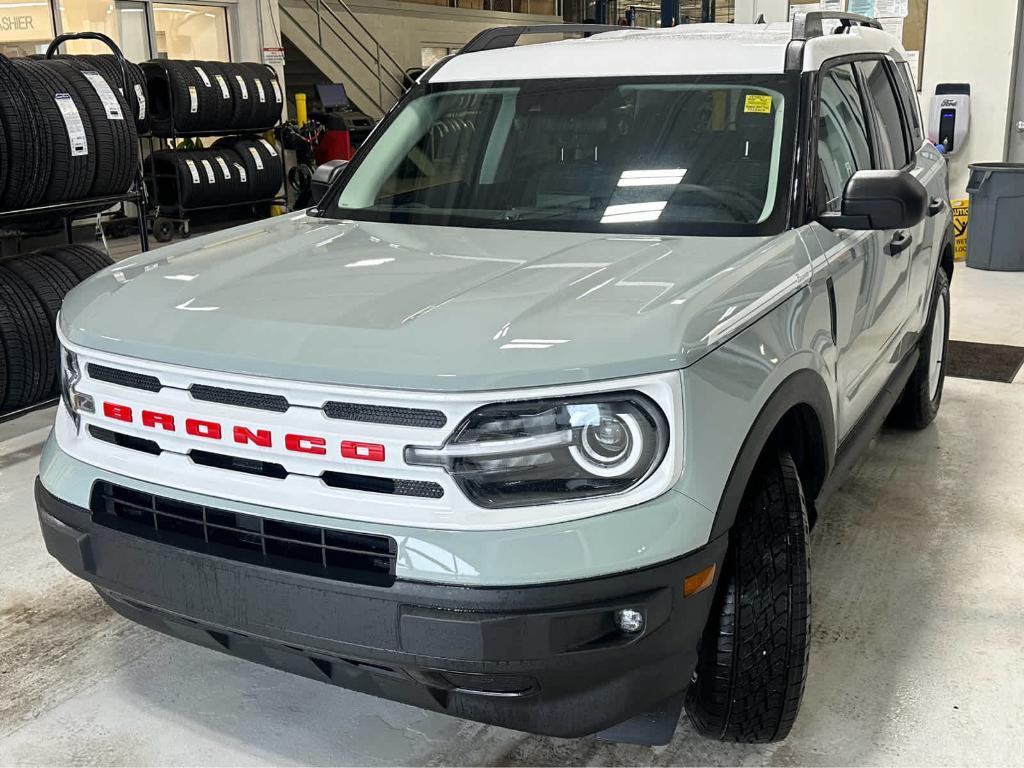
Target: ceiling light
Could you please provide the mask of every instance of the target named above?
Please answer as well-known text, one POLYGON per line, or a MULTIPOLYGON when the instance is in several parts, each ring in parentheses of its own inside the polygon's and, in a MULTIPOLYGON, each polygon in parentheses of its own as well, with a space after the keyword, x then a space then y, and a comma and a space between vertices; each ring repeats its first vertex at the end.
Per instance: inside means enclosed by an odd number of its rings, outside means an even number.
POLYGON ((675 169, 645 170, 624 171, 618 183, 618 187, 661 186, 678 185, 682 181, 688 169, 675 169))

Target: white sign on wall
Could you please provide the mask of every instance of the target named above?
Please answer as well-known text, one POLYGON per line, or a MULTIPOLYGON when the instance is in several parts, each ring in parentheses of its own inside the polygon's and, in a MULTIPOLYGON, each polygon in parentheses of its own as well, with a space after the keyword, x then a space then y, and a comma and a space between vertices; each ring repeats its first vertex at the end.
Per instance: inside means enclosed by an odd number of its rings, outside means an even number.
POLYGON ((262 50, 263 63, 272 66, 285 66, 285 55, 283 47, 264 47, 262 50))

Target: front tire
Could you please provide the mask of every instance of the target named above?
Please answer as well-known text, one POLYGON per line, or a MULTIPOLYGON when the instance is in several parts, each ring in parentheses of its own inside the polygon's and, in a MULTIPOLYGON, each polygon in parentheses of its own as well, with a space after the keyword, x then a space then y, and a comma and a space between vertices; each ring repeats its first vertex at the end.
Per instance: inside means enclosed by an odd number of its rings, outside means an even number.
POLYGON ((732 538, 716 600, 700 646, 697 668, 687 694, 686 707, 691 723, 705 736, 725 741, 764 743, 785 739, 795 722, 804 689, 808 659, 810 606, 808 513, 796 465, 788 452, 769 449, 754 470, 731 534, 732 538))
POLYGON ((920 358, 898 401, 893 408, 889 420, 892 425, 913 430, 925 429, 935 418, 941 405, 946 369, 950 319, 949 279, 941 267, 936 274, 928 322, 922 333, 919 344, 920 358))

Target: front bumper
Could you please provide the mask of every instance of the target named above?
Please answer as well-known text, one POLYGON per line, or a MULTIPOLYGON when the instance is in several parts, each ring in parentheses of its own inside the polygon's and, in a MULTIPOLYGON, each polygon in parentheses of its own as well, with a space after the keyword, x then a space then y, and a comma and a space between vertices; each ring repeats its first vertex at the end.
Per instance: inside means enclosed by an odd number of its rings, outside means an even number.
POLYGON ((94 524, 90 511, 61 501, 37 482, 36 496, 46 549, 74 574, 92 583, 113 609, 135 621, 175 637, 279 669, 438 712, 524 731, 562 737, 585 736, 652 709, 687 686, 715 590, 710 588, 688 599, 682 596, 683 579, 713 564, 720 566, 726 549, 725 536, 686 557, 634 572, 573 582, 515 588, 473 588, 399 580, 389 587, 362 585, 279 571, 173 547, 94 524), (612 617, 617 608, 638 608, 646 615, 646 628, 635 636, 617 630, 612 617))

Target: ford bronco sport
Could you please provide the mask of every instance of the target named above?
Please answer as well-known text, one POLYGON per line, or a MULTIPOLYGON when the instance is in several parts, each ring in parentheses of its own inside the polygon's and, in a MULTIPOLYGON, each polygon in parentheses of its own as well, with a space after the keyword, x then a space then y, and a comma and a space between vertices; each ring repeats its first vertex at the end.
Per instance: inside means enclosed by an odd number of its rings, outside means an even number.
POLYGON ((648 712, 687 712, 698 731, 720 740, 767 741, 785 738, 796 717, 808 668, 809 525, 884 420, 920 430, 932 421, 941 402, 953 263, 945 163, 924 135, 911 72, 899 44, 866 17, 815 11, 782 25, 711 25, 603 32, 580 39, 515 46, 522 29, 491 30, 425 73, 313 208, 180 243, 122 261, 71 292, 61 312, 63 403, 43 455, 36 495, 46 547, 69 571, 90 582, 116 611, 151 628, 239 657, 427 709, 530 732, 566 737, 597 733, 648 712))

